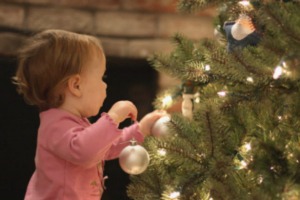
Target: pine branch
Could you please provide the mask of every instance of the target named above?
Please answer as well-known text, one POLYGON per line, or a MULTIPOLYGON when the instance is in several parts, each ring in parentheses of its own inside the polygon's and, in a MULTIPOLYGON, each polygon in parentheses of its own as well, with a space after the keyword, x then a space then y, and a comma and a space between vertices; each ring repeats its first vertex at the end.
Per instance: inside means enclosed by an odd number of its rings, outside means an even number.
MULTIPOLYGON (((284 34, 285 33, 288 37, 292 38, 295 42, 300 43, 300 38, 292 32, 292 30, 281 21, 280 18, 275 15, 273 11, 276 10, 276 6, 274 10, 274 7, 267 6, 266 5, 265 10, 267 13, 273 20, 275 22, 281 27, 281 31, 282 29, 284 34)), ((284 9, 285 6, 282 5, 284 9)))
POLYGON ((213 132, 212 130, 210 116, 208 112, 205 113, 207 125, 209 129, 209 133, 208 133, 210 136, 210 140, 211 148, 210 153, 213 158, 214 156, 214 142, 213 138, 212 134, 213 136, 213 132))

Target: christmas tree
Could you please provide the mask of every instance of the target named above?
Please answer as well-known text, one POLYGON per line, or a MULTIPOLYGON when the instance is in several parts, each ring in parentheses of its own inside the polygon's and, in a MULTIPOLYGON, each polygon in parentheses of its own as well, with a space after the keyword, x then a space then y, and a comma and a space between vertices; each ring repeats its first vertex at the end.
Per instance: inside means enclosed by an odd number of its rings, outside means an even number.
POLYGON ((200 41, 192 41, 180 34, 176 34, 173 39, 177 47, 169 55, 155 54, 150 59, 151 64, 157 69, 181 80, 182 84, 159 94, 155 102, 156 109, 167 109, 176 102, 182 102, 182 113, 170 113, 169 121, 160 124, 161 131, 168 131, 146 138, 144 145, 150 155, 151 161, 146 172, 131 177, 132 182, 128 189, 129 196, 136 200, 211 200, 228 199, 232 200, 257 199, 261 200, 288 199, 300 199, 300 86, 300 2, 296 0, 285 1, 279 0, 230 1, 218 0, 181 0, 178 7, 182 11, 194 12, 208 6, 214 6, 218 8, 219 13, 215 21, 217 39, 204 39, 200 41))

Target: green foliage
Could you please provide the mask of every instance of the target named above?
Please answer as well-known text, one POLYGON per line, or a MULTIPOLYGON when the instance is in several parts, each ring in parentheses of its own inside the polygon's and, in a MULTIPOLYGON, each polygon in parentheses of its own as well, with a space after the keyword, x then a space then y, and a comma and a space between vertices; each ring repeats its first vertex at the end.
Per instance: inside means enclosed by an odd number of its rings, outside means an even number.
MULTIPOLYGON (((228 53, 224 33, 220 28, 221 40, 204 39, 196 42, 190 40, 179 34, 175 34, 172 39, 177 47, 169 55, 155 54, 149 60, 155 69, 165 72, 181 80, 183 84, 177 88, 165 91, 178 99, 183 91, 183 86, 186 81, 193 83, 194 91, 200 93, 200 102, 194 102, 193 119, 189 119, 179 114, 172 114, 171 120, 168 124, 169 136, 165 138, 148 137, 144 144, 150 154, 151 162, 146 172, 141 175, 132 177, 132 183, 128 189, 129 196, 134 199, 169 200, 174 199, 187 200, 212 199, 271 200, 282 199, 286 200, 300 199, 300 63, 300 5, 299 1, 280 1, 276 0, 260 1, 256 0, 252 1, 254 9, 245 11, 237 5, 238 1, 181 0, 178 7, 184 11, 192 11, 212 5, 220 7, 220 15, 215 19, 216 26, 222 27, 224 22, 235 20, 240 13, 245 13, 251 17, 261 37, 260 43, 255 46, 250 46, 228 53), (290 70, 294 75, 284 74, 278 78, 273 78, 274 69, 291 53, 297 55, 298 63, 285 70, 290 70), (221 91, 227 95, 222 97, 217 94, 221 91), (179 193, 179 197, 170 197, 179 193), (165 152, 165 155, 158 152, 165 152)), ((160 108, 158 98, 156 102, 156 108, 160 108)))

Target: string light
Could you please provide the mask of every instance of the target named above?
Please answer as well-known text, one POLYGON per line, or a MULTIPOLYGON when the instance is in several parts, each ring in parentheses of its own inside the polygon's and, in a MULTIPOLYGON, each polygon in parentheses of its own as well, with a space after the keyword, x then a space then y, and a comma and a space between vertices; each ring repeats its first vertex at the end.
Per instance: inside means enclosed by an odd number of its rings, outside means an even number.
POLYGON ((165 149, 161 149, 157 150, 158 154, 162 156, 165 156, 167 152, 166 151, 165 149))
POLYGON ((170 193, 169 197, 174 200, 180 196, 180 192, 176 191, 171 193, 170 193))
POLYGON ((194 94, 194 102, 196 103, 200 103, 200 93, 198 92, 194 94))
POLYGON ((282 75, 283 71, 282 67, 281 66, 277 66, 274 71, 273 78, 273 79, 277 79, 282 75))
POLYGON ((238 3, 243 6, 247 6, 251 5, 249 1, 247 0, 242 0, 244 1, 239 1, 238 3))
POLYGON ((210 71, 211 67, 210 69, 210 65, 206 64, 208 65, 205 65, 204 69, 206 70, 204 71, 210 71))
POLYGON ((251 144, 250 143, 246 143, 244 146, 246 151, 247 151, 247 152, 251 150, 251 144))
POLYGON ((246 80, 251 83, 255 82, 254 81, 252 77, 247 77, 247 79, 246 80))
POLYGON ((171 95, 169 95, 165 96, 162 100, 162 106, 164 107, 168 107, 172 105, 173 100, 171 95))
POLYGON ((246 161, 242 160, 240 163, 240 169, 246 168, 248 164, 247 163, 246 161))
POLYGON ((227 93, 226 91, 221 91, 217 93, 219 96, 220 97, 224 97, 228 94, 227 93))
POLYGON ((253 7, 250 2, 251 1, 245 0, 241 0, 243 1, 240 1, 237 3, 241 6, 246 10, 252 10, 253 8, 253 7))
POLYGON ((291 71, 289 71, 289 68, 285 61, 282 61, 275 69, 273 75, 273 79, 277 80, 275 79, 277 79, 284 74, 287 76, 291 76, 291 71))
POLYGON ((258 184, 261 184, 263 182, 263 178, 264 177, 260 176, 257 178, 258 184))

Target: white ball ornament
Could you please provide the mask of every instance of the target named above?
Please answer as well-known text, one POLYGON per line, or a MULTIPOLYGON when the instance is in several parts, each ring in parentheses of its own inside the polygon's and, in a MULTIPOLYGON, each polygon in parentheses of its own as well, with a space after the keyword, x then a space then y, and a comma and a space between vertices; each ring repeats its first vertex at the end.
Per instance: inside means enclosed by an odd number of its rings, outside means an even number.
POLYGON ((130 145, 124 148, 121 152, 119 156, 119 163, 122 169, 127 173, 133 175, 137 175, 143 173, 147 168, 149 164, 150 160, 149 154, 148 153, 145 149, 145 148, 139 145, 137 145, 135 140, 132 140, 130 145))
POLYGON ((152 127, 151 132, 152 135, 156 137, 165 137, 169 135, 169 128, 167 124, 171 119, 169 115, 166 115, 162 117, 157 120, 152 127))

